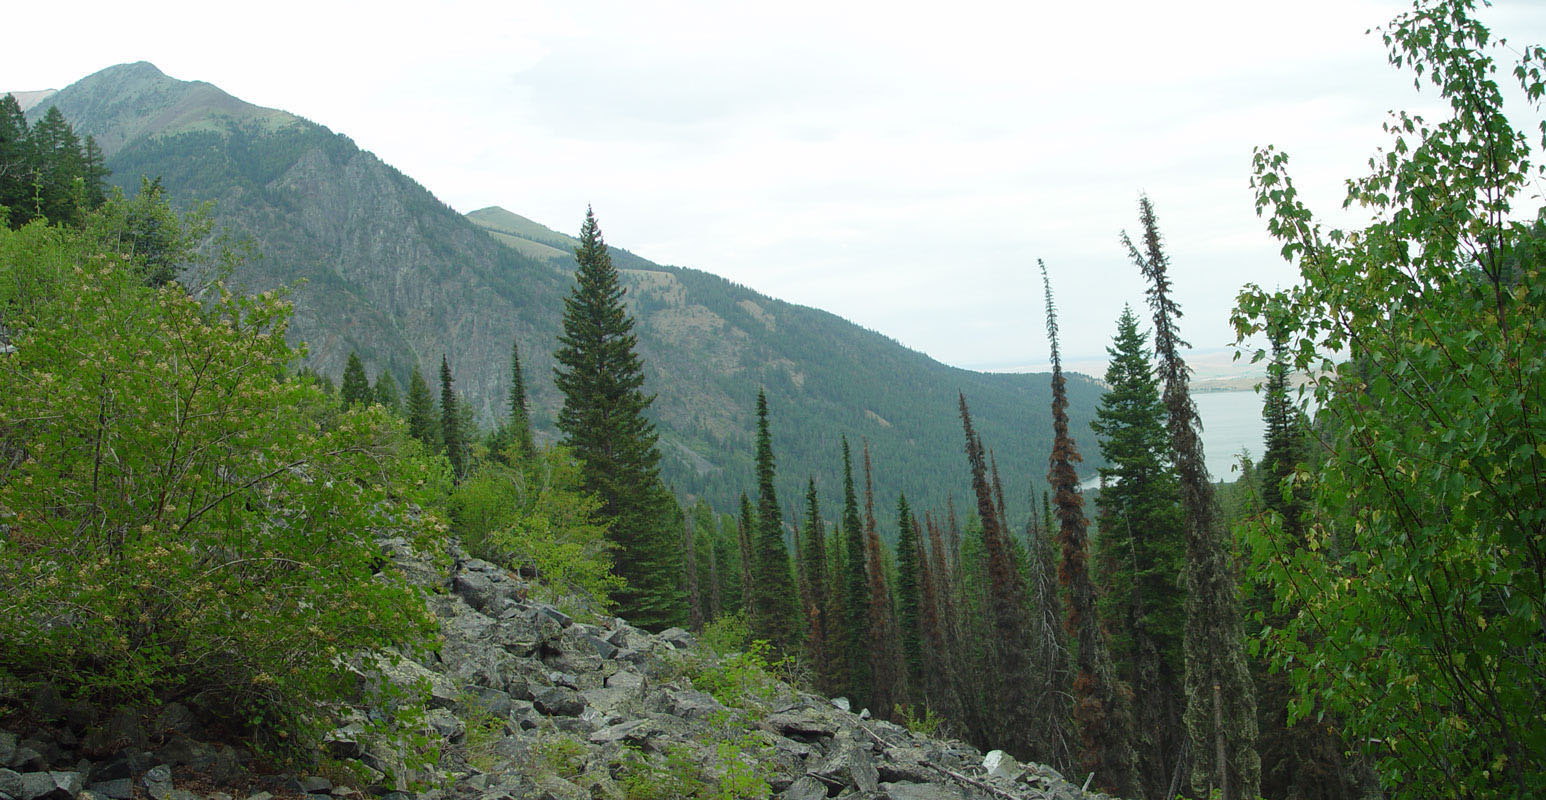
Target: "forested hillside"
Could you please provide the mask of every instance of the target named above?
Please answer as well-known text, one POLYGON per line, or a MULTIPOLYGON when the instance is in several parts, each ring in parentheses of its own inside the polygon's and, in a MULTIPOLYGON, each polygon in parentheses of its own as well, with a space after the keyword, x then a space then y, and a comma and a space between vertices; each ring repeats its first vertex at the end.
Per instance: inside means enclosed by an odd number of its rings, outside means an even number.
MULTIPOLYGON (((415 363, 430 376, 446 354, 461 392, 485 425, 494 421, 508 389, 507 356, 512 338, 523 353, 537 436, 550 440, 559 397, 551 380, 553 342, 574 262, 568 237, 490 209, 478 214, 480 224, 500 230, 502 246, 421 186, 340 135, 284 112, 249 105, 206 83, 173 80, 144 61, 105 69, 66 88, 50 99, 83 136, 92 135, 104 151, 113 182, 132 191, 143 177, 160 178, 169 196, 182 203, 210 202, 217 227, 255 243, 258 257, 240 266, 231 283, 252 292, 289 285, 296 310, 290 336, 308 343, 307 365, 337 380, 351 351, 357 351, 370 375, 387 368, 404 387, 415 363)), ((982 374, 949 367, 828 313, 777 301, 704 272, 655 265, 614 247, 638 327, 649 392, 659 395, 652 412, 661 426, 664 476, 681 492, 706 495, 725 510, 751 478, 752 405, 759 386, 766 386, 779 438, 788 448, 780 463, 789 498, 810 474, 824 487, 836 487, 839 435, 869 439, 885 497, 900 491, 935 505, 963 487, 954 464, 960 450, 950 416, 958 390, 970 398, 985 436, 996 445, 1012 509, 1025 511, 1050 449, 1046 376, 982 374)), ((1094 382, 1076 376, 1069 382, 1074 430, 1086 430, 1099 390, 1094 382)))

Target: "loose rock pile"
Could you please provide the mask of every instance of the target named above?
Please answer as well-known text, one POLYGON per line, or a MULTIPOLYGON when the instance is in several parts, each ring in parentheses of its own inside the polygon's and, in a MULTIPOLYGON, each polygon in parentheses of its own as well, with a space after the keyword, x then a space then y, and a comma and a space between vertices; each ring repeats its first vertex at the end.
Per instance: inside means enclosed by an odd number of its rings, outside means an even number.
MULTIPOLYGON (((412 697, 420 701, 412 737, 382 736, 380 708, 358 707, 323 742, 333 760, 360 778, 353 782, 385 800, 454 800, 686 797, 708 785, 726 796, 818 800, 828 797, 905 800, 1080 800, 1093 797, 1045 766, 1020 765, 997 751, 987 757, 961 742, 936 740, 846 709, 848 704, 801 692, 758 672, 755 692, 727 693, 721 664, 679 628, 652 635, 616 619, 588 624, 529 596, 531 585, 491 563, 467 557, 453 545, 450 575, 400 540, 390 538, 382 547, 410 581, 424 588, 445 640, 437 652, 411 653, 381 670, 358 667, 363 697, 412 697)), ((326 800, 351 797, 361 791, 318 776, 248 776, 249 755, 233 747, 198 742, 191 714, 170 704, 148 726, 141 718, 119 718, 79 733, 67 723, 68 709, 45 710, 37 718, 64 720, 47 736, 0 733, 0 800, 270 800, 276 796, 326 800)))

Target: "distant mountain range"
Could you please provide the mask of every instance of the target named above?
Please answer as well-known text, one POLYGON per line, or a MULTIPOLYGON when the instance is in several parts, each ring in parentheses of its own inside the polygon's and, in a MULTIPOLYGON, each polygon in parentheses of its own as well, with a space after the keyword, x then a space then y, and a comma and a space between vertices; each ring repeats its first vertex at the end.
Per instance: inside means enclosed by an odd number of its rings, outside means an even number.
MULTIPOLYGON (((246 103, 207 83, 172 80, 147 62, 105 68, 54 94, 28 112, 36 116, 55 104, 81 135, 94 135, 118 184, 131 193, 144 175, 156 178, 181 203, 210 202, 219 227, 256 243, 258 254, 232 277, 243 292, 289 286, 296 311, 291 334, 309 344, 307 364, 337 377, 350 351, 358 351, 371 374, 388 368, 404 386, 415 363, 433 380, 442 352, 450 358, 458 387, 486 424, 498 416, 508 390, 508 354, 512 338, 520 344, 539 437, 554 438, 552 422, 561 400, 552 382, 552 353, 573 268, 572 238, 498 207, 460 215, 411 179, 337 133, 288 113, 246 103)), ((979 432, 996 452, 1013 508, 1027 509, 1032 486, 1043 487, 1051 436, 1049 375, 991 374, 952 368, 827 312, 779 301, 702 271, 658 265, 615 247, 613 261, 623 272, 661 436, 665 475, 680 491, 703 495, 727 511, 740 491, 752 489, 752 407, 759 386, 768 391, 783 499, 794 505, 809 474, 815 477, 829 511, 839 495, 840 436, 846 434, 856 449, 864 439, 872 445, 880 516, 889 516, 899 490, 918 505, 939 507, 951 491, 963 502, 967 476, 955 398, 965 392, 979 432)), ((1074 375, 1069 385, 1074 430, 1092 467, 1098 456, 1088 425, 1101 390, 1094 381, 1074 375)))

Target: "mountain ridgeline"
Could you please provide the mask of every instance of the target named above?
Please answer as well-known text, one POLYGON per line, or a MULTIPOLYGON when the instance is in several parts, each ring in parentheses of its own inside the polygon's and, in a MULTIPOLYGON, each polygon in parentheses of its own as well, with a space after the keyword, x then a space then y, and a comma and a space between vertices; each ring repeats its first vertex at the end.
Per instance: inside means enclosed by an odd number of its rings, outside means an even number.
MULTIPOLYGON (((308 343, 307 366, 337 377, 351 351, 358 352, 371 376, 386 368, 405 386, 413 365, 432 375, 443 353, 451 363, 457 388, 486 425, 502 413, 509 384, 508 356, 512 338, 520 345, 536 434, 551 440, 560 397, 552 381, 552 351, 574 268, 573 239, 498 207, 464 216, 345 136, 285 112, 248 104, 207 83, 175 80, 142 62, 111 67, 72 84, 29 113, 55 104, 81 135, 92 135, 102 148, 114 182, 131 192, 143 176, 159 177, 170 196, 184 203, 209 203, 219 229, 255 242, 257 255, 236 269, 231 282, 248 293, 288 287, 296 310, 289 335, 308 343)), ((904 491, 921 505, 943 506, 946 494, 966 491, 955 405, 958 390, 970 400, 981 436, 1001 463, 1011 509, 1024 512, 1043 487, 1051 438, 1049 378, 1043 374, 986 374, 950 367, 827 312, 783 302, 699 270, 657 265, 624 250, 611 248, 628 294, 661 438, 664 476, 678 491, 701 495, 725 510, 753 481, 753 407, 759 387, 767 391, 783 496, 796 497, 808 474, 829 498, 839 488, 839 436, 869 440, 883 497, 904 491)), ((1070 376, 1068 388, 1073 432, 1086 432, 1101 389, 1084 376, 1070 376)))

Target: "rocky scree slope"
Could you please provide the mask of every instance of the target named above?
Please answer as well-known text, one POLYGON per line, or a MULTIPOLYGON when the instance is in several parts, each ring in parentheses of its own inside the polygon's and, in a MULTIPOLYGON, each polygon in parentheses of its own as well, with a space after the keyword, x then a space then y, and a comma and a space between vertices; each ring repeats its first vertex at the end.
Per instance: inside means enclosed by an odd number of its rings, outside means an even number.
MULTIPOLYGON (((401 538, 384 541, 384 553, 424 592, 444 636, 439 652, 410 655, 379 672, 360 672, 361 686, 396 686, 399 697, 419 696, 423 713, 412 729, 394 739, 370 732, 380 710, 364 706, 346 711, 323 745, 339 766, 359 777, 349 782, 387 800, 614 799, 679 797, 892 800, 1080 800, 1103 797, 1083 791, 1045 766, 1017 764, 1000 752, 984 755, 961 742, 937 740, 845 709, 847 704, 799 691, 734 657, 717 659, 680 628, 652 634, 612 618, 596 624, 577 621, 553 605, 530 599, 533 585, 488 562, 470 558, 453 545, 450 573, 412 551, 401 538)), ((123 714, 100 726, 82 730, 85 713, 44 697, 35 716, 55 721, 45 730, 0 732, 0 800, 340 800, 358 796, 362 791, 319 776, 252 776, 245 771, 250 756, 236 747, 205 742, 186 708, 169 704, 151 721, 123 714)))

